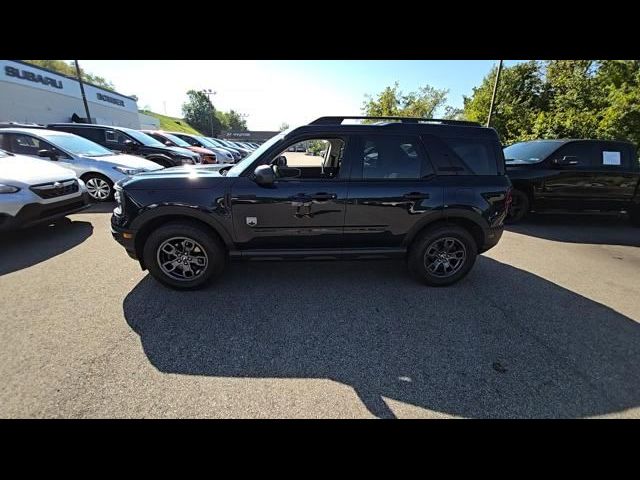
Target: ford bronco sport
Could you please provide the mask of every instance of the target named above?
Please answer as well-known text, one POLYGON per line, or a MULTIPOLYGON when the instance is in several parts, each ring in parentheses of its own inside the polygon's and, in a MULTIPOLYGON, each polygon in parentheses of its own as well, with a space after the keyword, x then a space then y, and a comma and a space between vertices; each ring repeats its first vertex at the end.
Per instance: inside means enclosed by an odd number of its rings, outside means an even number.
POLYGON ((279 133, 234 166, 185 166, 138 174, 115 185, 117 206, 112 215, 112 235, 139 264, 163 284, 179 289, 197 289, 221 274, 227 259, 300 259, 331 258, 368 259, 405 257, 411 273, 428 285, 441 286, 455 283, 470 272, 477 255, 495 246, 501 237, 511 197, 511 184, 506 174, 502 148, 495 130, 471 122, 391 117, 322 117, 306 125, 279 133), (313 154, 299 152, 298 145, 306 145, 313 154), (352 120, 366 120, 366 124, 354 124, 352 120))

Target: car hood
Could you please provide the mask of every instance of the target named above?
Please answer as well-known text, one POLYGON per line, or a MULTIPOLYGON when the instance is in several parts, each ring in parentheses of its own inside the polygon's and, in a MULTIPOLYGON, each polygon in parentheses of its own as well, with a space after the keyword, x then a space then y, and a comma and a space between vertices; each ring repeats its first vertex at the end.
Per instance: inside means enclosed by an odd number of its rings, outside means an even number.
POLYGON ((160 189, 203 188, 207 188, 211 181, 223 180, 227 178, 218 172, 221 168, 232 166, 232 164, 207 164, 205 165, 189 165, 172 167, 154 171, 145 172, 137 174, 121 183, 122 186, 129 190, 160 189))
POLYGON ((185 147, 168 146, 164 147, 164 148, 176 154, 180 154, 180 155, 192 157, 195 153, 189 149, 185 147))
POLYGON ((164 168, 156 163, 139 156, 124 154, 117 154, 101 157, 82 157, 83 159, 111 164, 115 166, 121 166, 129 168, 149 170, 156 170, 164 168))
POLYGON ((190 146, 189 149, 193 152, 201 154, 210 155, 213 153, 212 149, 195 146, 190 146))
POLYGON ((26 156, 18 155, 0 158, 0 183, 7 183, 11 184, 20 183, 26 185, 32 185, 76 178, 76 174, 71 170, 60 166, 50 161, 37 159, 26 156))

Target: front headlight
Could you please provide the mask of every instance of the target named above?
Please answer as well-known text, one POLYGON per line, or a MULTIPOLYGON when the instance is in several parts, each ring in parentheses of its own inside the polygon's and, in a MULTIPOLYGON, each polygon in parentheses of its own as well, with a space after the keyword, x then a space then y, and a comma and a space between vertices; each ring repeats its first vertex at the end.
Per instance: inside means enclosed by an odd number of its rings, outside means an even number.
POLYGON ((14 186, 2 184, 0 184, 0 194, 16 193, 16 192, 20 191, 20 188, 14 186))
POLYGON ((121 173, 131 176, 144 171, 144 169, 136 169, 118 166, 113 167, 113 168, 121 173))

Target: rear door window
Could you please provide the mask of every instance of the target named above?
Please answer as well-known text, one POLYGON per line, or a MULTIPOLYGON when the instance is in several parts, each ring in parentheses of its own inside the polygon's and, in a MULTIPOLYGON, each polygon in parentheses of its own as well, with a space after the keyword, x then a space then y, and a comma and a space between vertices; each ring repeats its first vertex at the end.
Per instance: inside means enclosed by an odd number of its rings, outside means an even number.
POLYGON ((551 155, 551 159, 561 159, 565 157, 574 157, 571 159, 577 161, 576 167, 581 168, 597 168, 602 166, 601 153, 600 145, 595 142, 571 142, 558 149, 555 153, 551 155))
POLYGON ((417 180, 425 177, 433 173, 433 169, 419 147, 418 137, 389 135, 370 135, 361 137, 361 148, 359 154, 362 170, 362 180, 417 180))

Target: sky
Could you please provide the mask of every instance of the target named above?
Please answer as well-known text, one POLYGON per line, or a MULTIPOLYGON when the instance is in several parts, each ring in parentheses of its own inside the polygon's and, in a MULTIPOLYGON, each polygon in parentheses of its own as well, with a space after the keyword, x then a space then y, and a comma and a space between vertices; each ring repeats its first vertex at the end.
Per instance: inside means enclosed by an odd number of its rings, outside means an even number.
MULTIPOLYGON (((365 60, 361 61, 345 60, 281 60, 277 61, 261 60, 256 61, 240 60, 79 60, 80 66, 87 72, 101 76, 113 83, 118 93, 138 96, 138 108, 147 108, 158 113, 182 117, 181 106, 187 99, 186 92, 191 89, 211 89, 217 93, 210 98, 216 109, 226 111, 231 109, 246 115, 248 130, 278 130, 283 121, 292 126, 307 123, 322 115, 360 115, 365 94, 375 94, 398 81, 402 91, 409 92, 427 84, 439 89, 449 89, 448 104, 461 109, 464 95, 470 95, 473 87, 479 85, 483 78, 497 62, 496 60, 365 60)), ((516 61, 505 61, 505 65, 513 65, 516 61)))

